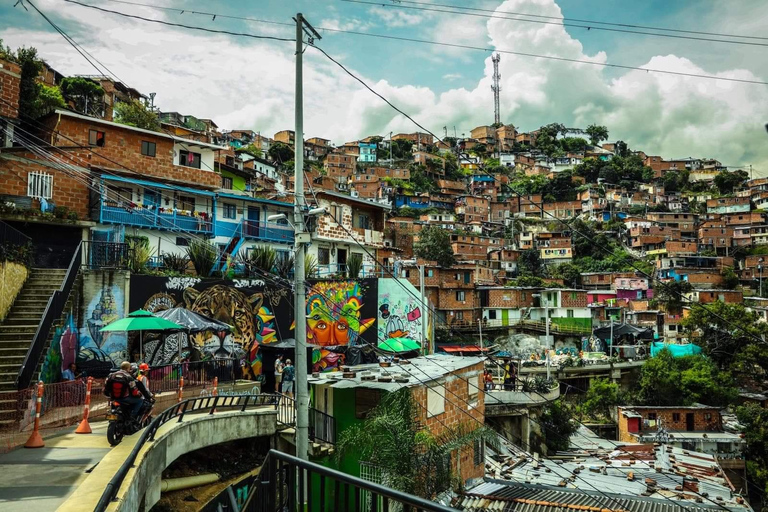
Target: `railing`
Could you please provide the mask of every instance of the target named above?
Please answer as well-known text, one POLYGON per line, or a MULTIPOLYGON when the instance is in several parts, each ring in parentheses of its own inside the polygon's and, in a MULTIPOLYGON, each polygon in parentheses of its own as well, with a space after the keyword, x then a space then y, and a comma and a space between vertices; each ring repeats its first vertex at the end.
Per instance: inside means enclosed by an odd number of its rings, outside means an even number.
POLYGON ((181 214, 176 211, 163 211, 159 208, 148 209, 143 207, 126 207, 107 203, 102 201, 100 208, 100 222, 130 225, 158 229, 188 231, 211 234, 213 230, 213 225, 210 218, 181 214))
POLYGON ((99 269, 128 270, 132 250, 129 244, 101 241, 82 241, 84 254, 83 267, 92 270, 99 269))
POLYGON ((287 510, 293 511, 303 509, 309 512, 325 510, 344 511, 371 511, 408 510, 432 512, 455 512, 455 510, 430 501, 371 482, 274 450, 270 450, 258 478, 248 492, 248 498, 240 510, 244 512, 275 512, 287 510))
POLYGON ((332 444, 336 444, 336 426, 334 417, 324 412, 310 407, 309 416, 309 434, 310 438, 332 444))
POLYGON ((280 242, 293 243, 294 239, 294 230, 291 226, 275 223, 262 221, 248 220, 244 220, 242 223, 244 237, 250 239, 258 239, 276 242, 280 242))
MULTIPOLYGON (((313 277, 321 278, 325 278, 337 276, 348 276, 348 268, 347 264, 340 264, 324 264, 318 265, 313 277)), ((394 272, 393 269, 379 265, 373 264, 363 264, 360 273, 358 277, 391 277, 394 272)))
POLYGON ((63 281, 59 290, 54 291, 49 299, 42 317, 18 374, 16 381, 17 389, 23 389, 30 385, 46 344, 52 324, 61 317, 69 297, 73 285, 78 273, 82 259, 83 246, 81 241, 77 247, 68 267, 63 281))
POLYGON ((31 242, 31 238, 15 228, 0 220, 0 244, 24 245, 31 242))
POLYGON ((257 395, 243 394, 245 395, 212 396, 185 400, 166 409, 151 421, 149 425, 144 429, 129 455, 106 486, 94 512, 104 512, 115 497, 127 474, 132 467, 139 453, 147 441, 154 441, 156 433, 161 426, 173 419, 178 418, 178 422, 182 421, 185 414, 206 411, 210 414, 227 409, 238 409, 242 412, 249 408, 279 405, 280 395, 257 395))
POLYGON ((180 375, 184 377, 184 385, 190 387, 212 382, 214 378, 218 378, 219 383, 236 381, 240 373, 240 365, 238 359, 230 358, 228 359, 218 359, 203 361, 177 363, 151 368, 148 373, 150 392, 155 393, 169 392, 177 390, 180 375))

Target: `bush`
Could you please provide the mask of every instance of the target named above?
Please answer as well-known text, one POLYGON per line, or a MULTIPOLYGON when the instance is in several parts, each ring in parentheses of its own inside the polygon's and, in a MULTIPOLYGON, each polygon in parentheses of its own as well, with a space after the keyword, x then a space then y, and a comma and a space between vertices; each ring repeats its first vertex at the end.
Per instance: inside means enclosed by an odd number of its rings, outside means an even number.
POLYGON ((186 256, 170 253, 164 253, 162 257, 164 267, 168 270, 176 272, 183 273, 186 271, 189 261, 189 260, 186 256))
POLYGON ((34 246, 30 241, 21 245, 8 243, 0 245, 0 262, 12 262, 21 264, 28 268, 33 266, 35 253, 34 246))
POLYGON ((196 240, 191 242, 187 249, 187 256, 192 263, 198 276, 203 277, 209 276, 215 265, 218 258, 218 252, 212 244, 206 241, 198 241, 196 240))
POLYGON ((127 240, 130 254, 129 255, 129 261, 128 266, 132 273, 145 273, 147 269, 148 263, 151 257, 151 250, 148 239, 145 237, 137 237, 128 239, 127 240))

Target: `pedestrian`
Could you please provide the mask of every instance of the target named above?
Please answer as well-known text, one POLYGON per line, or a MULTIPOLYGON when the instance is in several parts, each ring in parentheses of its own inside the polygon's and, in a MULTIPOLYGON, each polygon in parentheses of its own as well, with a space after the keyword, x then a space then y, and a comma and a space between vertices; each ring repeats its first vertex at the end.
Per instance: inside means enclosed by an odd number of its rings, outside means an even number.
POLYGON ((282 378, 282 392, 288 396, 292 398, 294 397, 294 391, 295 369, 290 359, 286 359, 286 364, 283 369, 282 378))
POLYGON ((284 357, 281 353, 275 361, 274 367, 275 387, 275 393, 280 393, 281 389, 281 384, 284 365, 283 361, 284 357))
POLYGON ((67 369, 62 372, 62 381, 74 381, 78 377, 77 372, 76 363, 71 363, 67 369))
POLYGON ((504 390, 509 391, 514 390, 514 380, 513 376, 514 368, 514 364, 507 360, 504 366, 504 390))
POLYGON ((492 374, 490 370, 486 369, 484 372, 484 384, 485 382, 484 389, 485 391, 489 391, 493 389, 493 378, 492 374))
POLYGON ((149 366, 147 363, 141 363, 138 368, 139 369, 138 376, 137 380, 143 383, 145 387, 148 391, 150 389, 149 378, 148 380, 149 366))

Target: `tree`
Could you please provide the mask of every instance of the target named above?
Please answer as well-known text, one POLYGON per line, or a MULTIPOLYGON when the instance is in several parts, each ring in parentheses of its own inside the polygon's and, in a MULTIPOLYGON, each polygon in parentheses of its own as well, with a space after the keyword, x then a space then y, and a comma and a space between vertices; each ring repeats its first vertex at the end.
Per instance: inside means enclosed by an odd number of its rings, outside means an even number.
POLYGON ((89 79, 81 77, 67 77, 61 80, 60 86, 61 92, 65 100, 72 103, 75 109, 79 112, 89 115, 93 113, 97 115, 102 115, 104 100, 103 102, 104 91, 102 87, 89 79))
POLYGON ((615 145, 614 152, 616 156, 623 157, 629 156, 631 153, 629 149, 627 144, 623 141, 617 141, 615 145))
POLYGON ((739 278, 734 271, 732 267, 724 267, 721 272, 723 279, 722 288, 731 290, 736 289, 739 284, 739 278))
POLYGON ((609 133, 607 127, 593 124, 588 126, 585 131, 590 138, 591 145, 598 145, 602 141, 608 139, 609 133))
POLYGON ((691 284, 687 281, 679 280, 681 281, 673 281, 665 282, 655 289, 655 298, 666 303, 668 311, 673 312, 678 312, 682 309, 682 305, 685 300, 684 294, 689 293, 693 288, 691 284))
POLYGON ((618 384, 605 378, 599 378, 592 381, 589 386, 582 405, 583 410, 590 416, 594 418, 602 417, 609 420, 612 407, 620 404, 618 384))
POLYGON ((153 131, 160 131, 160 121, 156 113, 148 109, 146 105, 141 102, 136 100, 124 102, 117 102, 114 107, 115 115, 115 121, 122 124, 153 131))
POLYGON ((555 278, 563 279, 566 286, 573 287, 577 286, 580 278, 581 272, 579 267, 571 263, 564 263, 551 267, 548 269, 550 277, 555 278))
POLYGON ((639 384, 639 393, 642 401, 648 405, 670 406, 677 405, 690 405, 694 403, 702 403, 714 406, 726 406, 737 396, 738 392, 730 373, 719 369, 712 360, 702 355, 692 355, 675 358, 668 349, 664 349, 648 360, 642 368, 639 384))
MULTIPOLYGON (((25 123, 29 119, 36 119, 66 105, 59 89, 55 87, 51 87, 38 82, 37 78, 42 68, 42 61, 38 58, 36 48, 18 48, 13 59, 21 68, 21 75, 19 87, 19 115, 25 123)), ((4 53, 10 54, 10 49, 6 47, 4 53)))
POLYGON ((404 139, 391 140, 391 147, 392 155, 393 159, 398 160, 412 160, 413 158, 412 149, 414 144, 411 140, 404 139))
POLYGON ((416 495, 431 500, 439 493, 450 489, 455 476, 452 470, 451 459, 477 442, 495 443, 497 435, 485 427, 478 428, 468 422, 457 427, 446 427, 437 435, 428 430, 419 419, 422 414, 409 389, 402 389, 384 395, 379 405, 373 409, 365 420, 340 432, 335 458, 336 462, 342 464, 345 460, 364 461, 378 466, 389 486, 400 491, 416 495))
POLYGON ((240 152, 245 153, 252 156, 260 159, 263 155, 262 149, 258 147, 252 143, 238 149, 237 151, 240 152))
POLYGON ((437 226, 428 226, 420 231, 418 241, 414 243, 414 252, 416 256, 423 259, 436 261, 439 266, 446 268, 451 267, 455 262, 450 236, 447 231, 437 226))
POLYGON ((563 451, 570 449, 570 438, 578 429, 577 425, 571 421, 572 415, 568 408, 559 400, 551 402, 545 406, 539 421, 542 428, 542 433, 546 447, 548 452, 563 451))
POLYGON ((749 174, 741 169, 733 172, 723 171, 716 175, 714 179, 714 184, 720 192, 722 194, 732 194, 735 188, 740 186, 749 179, 749 174))
POLYGON ((284 143, 280 142, 274 142, 270 147, 268 151, 269 157, 275 162, 279 164, 284 164, 294 158, 294 151, 291 147, 284 143))
POLYGON ((541 270, 542 264, 539 249, 529 249, 521 253, 518 260, 518 272, 523 275, 529 275, 536 276, 541 274, 541 270))
MULTIPOLYGON (((759 500, 759 496, 768 493, 768 410, 753 404, 737 407, 736 412, 738 422, 745 427, 743 431, 747 447, 745 454, 747 461, 747 473, 752 485, 748 489, 751 495, 759 500)), ((763 502, 763 510, 765 510, 765 502, 763 502)))

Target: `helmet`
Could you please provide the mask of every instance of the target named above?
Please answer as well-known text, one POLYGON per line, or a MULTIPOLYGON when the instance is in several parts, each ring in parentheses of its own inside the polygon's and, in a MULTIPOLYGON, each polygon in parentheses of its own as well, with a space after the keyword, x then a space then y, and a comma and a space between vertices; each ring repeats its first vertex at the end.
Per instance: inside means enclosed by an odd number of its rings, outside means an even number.
POLYGON ((138 368, 139 368, 140 371, 145 372, 149 370, 149 365, 146 363, 141 363, 138 368))
POLYGON ((138 366, 136 363, 132 363, 130 369, 130 374, 135 376, 136 375, 138 370, 138 366))

